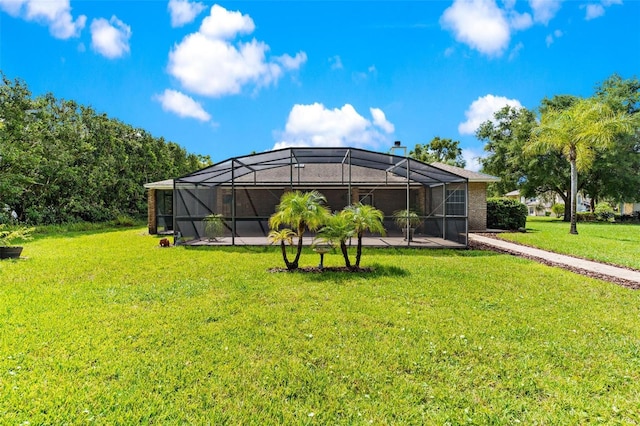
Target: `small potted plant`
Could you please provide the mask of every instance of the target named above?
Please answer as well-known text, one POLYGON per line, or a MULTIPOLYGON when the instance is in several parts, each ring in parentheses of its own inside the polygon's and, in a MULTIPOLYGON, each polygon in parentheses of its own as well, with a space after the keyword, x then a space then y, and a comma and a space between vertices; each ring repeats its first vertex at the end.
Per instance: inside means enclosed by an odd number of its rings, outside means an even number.
POLYGON ((34 230, 34 228, 20 227, 10 229, 6 224, 0 224, 0 259, 15 258, 19 258, 21 253, 22 253, 23 247, 14 245, 14 242, 19 241, 23 241, 31 239, 31 234, 34 230))
POLYGON ((210 214, 204 218, 205 226, 205 234, 209 241, 216 241, 224 236, 225 226, 224 219, 221 214, 210 214))
POLYGON ((419 213, 413 210, 408 210, 404 209, 393 212, 393 219, 398 227, 402 230, 404 239, 407 240, 412 241, 413 239, 415 229, 421 225, 423 221, 419 213), (407 221, 409 225, 409 229, 407 229, 407 221))

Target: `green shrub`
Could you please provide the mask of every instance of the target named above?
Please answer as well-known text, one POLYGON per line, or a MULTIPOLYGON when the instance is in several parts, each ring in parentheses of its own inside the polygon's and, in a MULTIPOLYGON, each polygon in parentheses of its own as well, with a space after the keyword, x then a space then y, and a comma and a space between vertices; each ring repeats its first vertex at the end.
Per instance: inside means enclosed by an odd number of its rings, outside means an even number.
POLYGON ((565 205, 560 203, 556 203, 551 206, 551 210, 556 216, 558 218, 564 215, 565 211, 565 205))
POLYGON ((136 225, 136 220, 131 217, 127 215, 120 214, 113 220, 113 224, 116 226, 121 227, 132 227, 136 225))
POLYGON ((576 215, 577 221, 586 222, 595 222, 597 218, 595 214, 590 212, 577 212, 576 215))
POLYGON ((219 214, 211 214, 204 218, 205 226, 205 234, 209 240, 214 241, 224 236, 225 226, 224 219, 223 215, 219 214))
POLYGON ((528 212, 526 205, 523 204, 516 200, 507 198, 489 198, 487 201, 487 227, 491 229, 500 229, 515 230, 525 227, 528 212))
POLYGON ((598 203, 595 208, 594 212, 597 220, 602 221, 607 221, 611 222, 615 220, 614 218, 615 216, 613 209, 608 203, 598 203))

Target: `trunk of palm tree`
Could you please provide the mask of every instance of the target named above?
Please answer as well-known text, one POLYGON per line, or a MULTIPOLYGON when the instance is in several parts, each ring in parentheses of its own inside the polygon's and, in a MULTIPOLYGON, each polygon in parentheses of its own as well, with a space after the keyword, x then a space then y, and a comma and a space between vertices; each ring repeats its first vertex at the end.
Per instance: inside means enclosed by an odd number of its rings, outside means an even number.
POLYGON ((348 250, 345 241, 341 241, 340 244, 341 251, 343 255, 345 262, 346 267, 349 268, 351 267, 350 260, 348 254, 348 250))
POLYGON ((299 260, 302 252, 303 246, 303 236, 304 230, 306 225, 303 222, 298 228, 298 236, 299 236, 296 255, 292 263, 292 269, 297 269, 299 264, 299 260))
POLYGON ((362 233, 358 233, 357 238, 357 244, 356 259, 355 266, 359 268, 361 258, 362 250, 362 233))
POLYGON ((287 256, 286 247, 284 240, 282 240, 281 243, 281 249, 284 261, 287 268, 289 270, 296 269, 292 267, 292 263, 290 262, 289 261, 287 256))
POLYGON ((578 234, 577 227, 577 184, 578 179, 576 161, 576 156, 575 147, 572 147, 570 155, 571 177, 571 219, 570 234, 578 234))

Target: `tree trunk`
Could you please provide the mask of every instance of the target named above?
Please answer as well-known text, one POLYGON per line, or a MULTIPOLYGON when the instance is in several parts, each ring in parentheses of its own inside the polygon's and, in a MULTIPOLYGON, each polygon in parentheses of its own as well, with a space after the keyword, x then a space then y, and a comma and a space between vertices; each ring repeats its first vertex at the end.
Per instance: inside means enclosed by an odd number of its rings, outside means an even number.
POLYGON ((357 244, 356 259, 355 266, 358 267, 360 266, 361 255, 362 253, 362 235, 360 232, 357 237, 357 244))
POLYGON ((578 178, 577 171, 575 150, 572 146, 570 158, 571 172, 571 221, 570 234, 578 234, 577 227, 577 183, 578 178))
POLYGON ((287 268, 289 270, 295 269, 294 267, 293 269, 291 262, 289 262, 286 251, 286 246, 284 241, 281 241, 281 249, 284 261, 287 268))
POLYGON ((343 241, 341 241, 340 246, 345 262, 346 267, 349 268, 351 267, 350 260, 348 254, 348 250, 345 242, 343 241))
POLYGON ((297 269, 299 264, 299 261, 301 254, 303 246, 303 237, 304 227, 298 229, 298 234, 299 238, 297 248, 297 252, 295 257, 292 263, 291 262, 292 268, 293 269, 297 269))

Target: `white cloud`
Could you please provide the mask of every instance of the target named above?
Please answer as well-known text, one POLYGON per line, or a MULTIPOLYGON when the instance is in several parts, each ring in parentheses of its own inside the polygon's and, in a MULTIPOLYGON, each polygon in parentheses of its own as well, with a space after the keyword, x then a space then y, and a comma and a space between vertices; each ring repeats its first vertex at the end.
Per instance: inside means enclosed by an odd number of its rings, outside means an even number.
POLYGON ((395 128, 393 124, 388 121, 384 113, 381 109, 377 108, 370 108, 370 112, 373 118, 373 124, 378 127, 385 131, 385 132, 389 134, 394 132, 395 128))
POLYGON ((465 113, 466 121, 459 124, 458 128, 459 134, 468 134, 473 135, 482 123, 488 120, 493 120, 495 113, 505 106, 508 105, 519 108, 522 107, 521 103, 517 100, 500 96, 496 96, 489 94, 474 100, 465 113))
POLYGON ((20 17, 25 20, 38 22, 48 26, 51 34, 55 37, 61 39, 66 39, 79 36, 86 23, 86 16, 80 15, 74 20, 71 14, 71 9, 69 0, 0 0, 0 9, 15 17, 20 17))
POLYGON ((516 30, 524 30, 530 28, 533 24, 533 19, 529 13, 524 13, 520 14, 512 10, 508 14, 510 27, 516 30))
POLYGON ((561 0, 529 0, 530 7, 533 11, 534 21, 542 24, 547 25, 551 19, 553 19, 560 8, 561 4, 561 0))
POLYGON ((605 10, 603 5, 601 4, 589 4, 587 5, 586 6, 586 14, 585 19, 588 20, 594 19, 604 15, 605 14, 605 10))
POLYGON ((200 28, 201 33, 212 39, 233 39, 239 34, 249 34, 253 32, 255 28, 255 24, 249 15, 243 15, 238 11, 229 11, 216 4, 211 8, 210 15, 204 19, 200 28))
POLYGON ((510 31, 509 24, 502 10, 496 5, 495 0, 455 0, 452 6, 445 10, 440 20, 442 26, 452 31, 456 40, 466 44, 484 54, 491 56, 500 56, 509 44, 510 38, 510 31))
POLYGON ((94 19, 91 24, 90 28, 92 37, 92 48, 100 54, 110 59, 114 59, 122 56, 130 51, 129 44, 129 40, 131 36, 131 28, 120 20, 114 14, 109 21, 103 18, 94 19))
POLYGON ((180 27, 192 22, 206 7, 204 4, 197 2, 191 2, 188 0, 169 0, 168 7, 171 18, 171 26, 175 28, 180 27))
POLYGON ((509 58, 507 58, 511 61, 515 59, 519 55, 520 51, 524 48, 524 44, 521 42, 520 42, 516 44, 509 54, 509 58))
POLYGON ((593 3, 581 6, 585 8, 586 10, 585 20, 590 20, 595 19, 604 15, 606 11, 606 8, 610 6, 615 4, 620 5, 622 4, 622 0, 603 0, 599 3, 593 3))
POLYGON ((192 118, 205 122, 211 120, 211 116, 203 109, 202 105, 190 97, 178 91, 166 89, 163 93, 154 97, 154 99, 160 102, 163 110, 174 113, 181 117, 192 118))
POLYGON ((393 124, 388 122, 383 111, 377 108, 370 108, 373 122, 359 114, 352 105, 346 104, 341 108, 328 109, 323 104, 315 103, 308 105, 297 104, 291 109, 284 131, 281 135, 281 140, 274 145, 274 149, 295 146, 313 146, 320 147, 353 146, 374 148, 386 143, 390 143, 391 138, 385 135, 393 132, 394 128, 393 124))
MULTIPOLYGON (((527 0, 532 13, 516 11, 516 0, 502 0, 502 9, 495 0, 454 0, 453 4, 445 10, 440 19, 441 26, 451 31, 457 41, 463 43, 487 56, 501 56, 507 49, 513 32, 527 30, 535 24, 547 25, 554 18, 561 6, 562 0, 527 0)), ((621 2, 621 0, 602 0, 603 3, 621 2)))
POLYGON ((328 60, 330 64, 330 68, 333 70, 343 69, 343 66, 340 55, 336 55, 334 56, 329 58, 328 60))
POLYGON ((552 34, 547 35, 545 40, 546 42, 547 47, 548 47, 557 39, 563 36, 563 32, 559 30, 555 30, 552 34))
POLYGON ((470 149, 462 149, 462 156, 465 161, 466 165, 465 164, 465 169, 477 172, 481 169, 482 166, 479 161, 482 154, 470 149))
POLYGON ((183 87, 194 93, 215 97, 240 93, 244 86, 253 84, 258 88, 275 83, 285 72, 299 69, 307 60, 306 52, 298 52, 294 57, 287 54, 269 60, 266 56, 270 46, 254 38, 249 42, 239 42, 235 45, 231 42, 241 34, 251 34, 255 27, 252 18, 239 12, 231 12, 215 4, 208 15, 203 21, 199 31, 188 35, 172 49, 169 55, 168 72, 180 81, 183 87))

